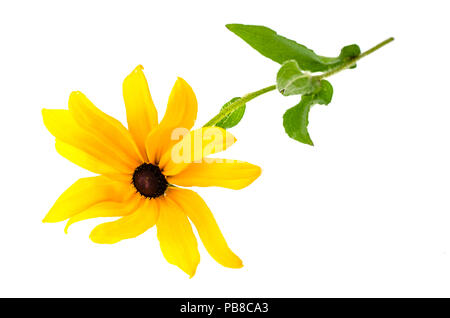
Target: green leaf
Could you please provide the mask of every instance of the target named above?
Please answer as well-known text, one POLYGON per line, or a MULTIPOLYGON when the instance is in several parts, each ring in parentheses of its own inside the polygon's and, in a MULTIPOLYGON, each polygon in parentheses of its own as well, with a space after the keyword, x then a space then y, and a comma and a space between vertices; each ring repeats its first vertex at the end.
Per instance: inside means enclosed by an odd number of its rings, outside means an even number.
MULTIPOLYGON (((239 107, 235 110, 231 112, 225 117, 217 123, 214 125, 225 129, 234 127, 235 126, 240 122, 243 117, 245 112, 246 106, 244 103, 243 105, 239 107)), ((219 111, 222 112, 227 111, 230 105, 234 102, 240 99, 240 97, 235 97, 222 106, 221 110, 219 111)))
POLYGON ((330 83, 326 80, 322 80, 318 89, 314 93, 303 95, 299 104, 287 110, 283 116, 283 125, 288 136, 300 142, 313 146, 313 142, 311 139, 307 128, 309 123, 309 112, 312 106, 316 104, 321 104, 326 105, 330 103, 333 95, 333 89, 330 83))
POLYGON ((333 88, 331 84, 326 80, 321 80, 319 89, 313 94, 314 98, 314 103, 325 105, 328 105, 331 101, 333 94, 333 88))
MULTIPOLYGON (((349 45, 342 48, 340 53, 338 57, 334 58, 325 57, 321 56, 320 58, 321 58, 323 62, 329 65, 334 65, 332 68, 339 66, 339 65, 348 61, 360 55, 361 51, 358 45, 354 44, 350 45, 349 45)), ((356 64, 350 67, 351 68, 355 68, 356 64)))
POLYGON ((290 60, 283 63, 280 69, 277 74, 277 88, 279 92, 285 96, 304 94, 308 94, 312 93, 317 90, 320 85, 320 81, 316 78, 312 76, 310 72, 302 72, 299 67, 297 62, 294 60, 290 60))
POLYGON ((313 143, 310 137, 309 133, 307 129, 309 122, 308 118, 310 109, 313 104, 311 95, 303 95, 299 104, 287 110, 283 116, 283 123, 285 130, 289 137, 296 140, 309 145, 313 146, 313 143))
POLYGON ((227 24, 226 27, 242 39, 252 47, 264 56, 271 59, 277 63, 282 64, 289 60, 295 60, 301 69, 313 72, 320 72, 329 70, 338 66, 357 56, 361 53, 359 47, 355 44, 347 46, 341 49, 341 54, 337 57, 328 57, 320 56, 305 46, 294 41, 277 34, 276 32, 264 26, 236 24, 227 24))

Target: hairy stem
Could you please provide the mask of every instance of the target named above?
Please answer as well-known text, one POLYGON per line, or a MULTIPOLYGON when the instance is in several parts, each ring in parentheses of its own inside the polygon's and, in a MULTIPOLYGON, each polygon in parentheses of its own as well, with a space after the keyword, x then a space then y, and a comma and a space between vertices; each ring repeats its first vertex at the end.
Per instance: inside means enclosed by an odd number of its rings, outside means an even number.
MULTIPOLYGON (((203 127, 212 127, 228 116, 240 107, 246 103, 259 96, 276 89, 276 85, 272 85, 256 91, 249 93, 245 95, 228 106, 226 110, 222 111, 205 124, 203 127)), ((393 36, 380 43, 368 50, 364 52, 345 63, 320 75, 314 76, 314 78, 319 79, 323 79, 333 75, 354 65, 358 61, 368 55, 376 51, 387 44, 394 40, 393 36)))
POLYGON ((387 39, 368 50, 362 53, 356 57, 341 65, 331 70, 320 75, 314 77, 320 80, 321 79, 326 78, 333 75, 354 65, 358 61, 368 55, 376 51, 387 44, 393 41, 394 39, 395 38, 391 37, 387 39))

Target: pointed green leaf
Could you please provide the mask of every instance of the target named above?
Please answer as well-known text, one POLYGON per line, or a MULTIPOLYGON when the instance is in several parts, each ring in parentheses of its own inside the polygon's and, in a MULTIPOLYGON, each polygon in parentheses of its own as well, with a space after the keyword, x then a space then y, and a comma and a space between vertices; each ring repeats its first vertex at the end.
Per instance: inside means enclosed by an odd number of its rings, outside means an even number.
POLYGON ((359 55, 360 51, 359 47, 355 44, 344 47, 339 56, 333 58, 320 56, 305 46, 294 41, 277 34, 276 32, 264 26, 236 24, 227 24, 226 27, 242 39, 252 47, 264 56, 271 59, 277 63, 282 64, 289 60, 296 60, 301 69, 313 72, 326 71, 336 67, 341 64, 359 55))
POLYGON ((303 95, 299 104, 287 110, 283 116, 283 125, 288 136, 296 140, 309 145, 313 145, 313 141, 311 139, 307 128, 309 123, 309 111, 314 104, 322 104, 326 105, 331 102, 333 91, 331 84, 327 80, 322 80, 317 91, 311 94, 303 95))
POLYGON ((302 72, 299 67, 297 62, 294 60, 291 60, 284 62, 277 74, 277 88, 279 92, 285 96, 304 94, 309 94, 314 92, 320 85, 320 81, 316 78, 312 76, 310 72, 302 72))
POLYGON ((285 130, 289 137, 296 140, 309 145, 313 146, 313 143, 310 137, 309 133, 307 129, 309 122, 308 118, 310 109, 313 104, 311 95, 303 95, 299 104, 287 110, 283 116, 283 123, 285 130))
MULTIPOLYGON (((225 129, 234 127, 235 126, 240 122, 243 117, 245 112, 246 106, 244 103, 242 106, 231 112, 225 117, 217 123, 214 125, 225 129)), ((220 111, 221 112, 227 111, 230 105, 234 102, 240 99, 240 97, 235 97, 225 104, 222 107, 220 111)))

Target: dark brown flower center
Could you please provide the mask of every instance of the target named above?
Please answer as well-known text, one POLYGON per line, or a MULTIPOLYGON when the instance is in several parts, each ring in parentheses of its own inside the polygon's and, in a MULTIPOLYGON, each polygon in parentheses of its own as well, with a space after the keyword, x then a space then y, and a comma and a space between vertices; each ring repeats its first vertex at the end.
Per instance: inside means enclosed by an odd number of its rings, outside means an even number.
POLYGON ((142 195, 149 198, 155 198, 160 196, 164 194, 167 188, 168 183, 165 177, 161 172, 158 166, 152 164, 144 163, 138 167, 135 171, 133 175, 133 184, 138 192, 142 195))

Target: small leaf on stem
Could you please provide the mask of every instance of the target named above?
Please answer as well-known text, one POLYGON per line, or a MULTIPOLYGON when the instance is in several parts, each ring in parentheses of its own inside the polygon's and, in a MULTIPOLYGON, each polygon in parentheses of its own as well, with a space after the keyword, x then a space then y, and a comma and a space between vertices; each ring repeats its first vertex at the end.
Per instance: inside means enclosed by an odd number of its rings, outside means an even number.
MULTIPOLYGON (((226 115, 225 117, 215 124, 216 127, 220 127, 226 129, 231 128, 235 126, 240 122, 243 117, 245 112, 246 106, 244 103, 243 105, 226 115)), ((222 106, 220 112, 226 112, 231 104, 240 99, 240 97, 235 97, 222 106)))

